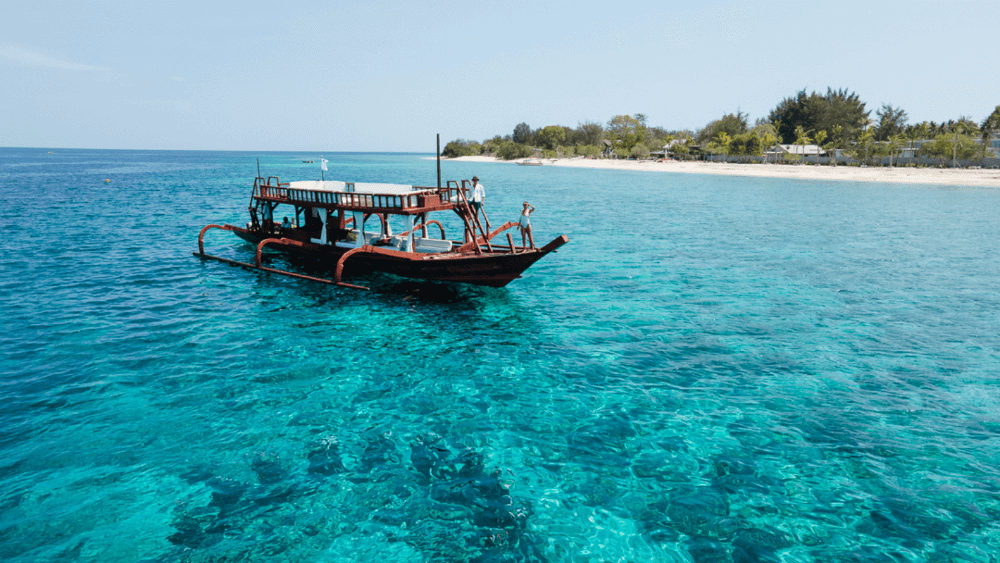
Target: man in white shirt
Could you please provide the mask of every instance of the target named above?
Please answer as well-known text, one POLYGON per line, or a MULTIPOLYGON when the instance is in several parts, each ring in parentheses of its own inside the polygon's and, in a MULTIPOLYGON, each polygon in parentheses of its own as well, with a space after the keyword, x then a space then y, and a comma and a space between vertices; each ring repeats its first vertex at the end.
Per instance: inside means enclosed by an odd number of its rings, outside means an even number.
POLYGON ((473 189, 471 199, 471 206, 477 218, 482 206, 485 199, 485 193, 483 185, 478 183, 479 178, 475 175, 472 179, 472 183, 473 189))

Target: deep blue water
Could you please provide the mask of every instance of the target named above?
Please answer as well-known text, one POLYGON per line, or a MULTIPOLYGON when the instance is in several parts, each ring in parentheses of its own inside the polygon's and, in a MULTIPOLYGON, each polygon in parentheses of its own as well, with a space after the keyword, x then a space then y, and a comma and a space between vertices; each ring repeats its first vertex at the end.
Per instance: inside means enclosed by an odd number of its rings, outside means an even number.
MULTIPOLYGON (((5 311, 0 354, 0 561, 31 561, 526 561, 995 561, 1000 548, 1000 312, 998 255, 1000 190, 815 182, 444 162, 443 179, 482 178, 492 221, 515 219, 523 199, 538 207, 532 223, 539 244, 565 233, 572 241, 503 290, 419 283, 384 275, 363 279, 374 291, 363 292, 257 273, 194 257, 199 229, 208 223, 244 223, 257 156, 263 173, 287 180, 319 179, 318 154, 0 149, 0 303, 5 311)), ((333 154, 327 179, 434 185, 435 163, 419 155, 333 154)), ((206 251, 248 260, 254 248, 225 232, 208 234, 206 251)), ((310 274, 315 266, 275 258, 273 263, 310 274)))

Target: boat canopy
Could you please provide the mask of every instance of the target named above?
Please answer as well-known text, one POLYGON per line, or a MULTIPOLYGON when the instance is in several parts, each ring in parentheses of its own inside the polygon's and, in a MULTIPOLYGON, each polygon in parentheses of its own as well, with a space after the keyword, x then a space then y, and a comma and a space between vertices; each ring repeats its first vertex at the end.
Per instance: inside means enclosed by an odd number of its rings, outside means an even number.
POLYGON ((414 187, 410 185, 379 183, 350 183, 338 181, 297 181, 288 183, 288 189, 315 191, 350 193, 359 193, 389 195, 405 195, 414 191, 414 187))
POLYGON ((296 181, 289 183, 288 187, 294 189, 316 191, 337 191, 341 192, 345 191, 346 182, 334 181, 296 181))

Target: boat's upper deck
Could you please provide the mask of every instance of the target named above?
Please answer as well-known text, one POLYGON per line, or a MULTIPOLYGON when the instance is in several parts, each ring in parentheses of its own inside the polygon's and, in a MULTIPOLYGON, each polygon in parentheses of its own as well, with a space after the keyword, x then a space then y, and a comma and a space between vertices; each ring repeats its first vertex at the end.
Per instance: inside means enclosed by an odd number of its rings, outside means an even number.
POLYGON ((463 180, 461 188, 456 181, 449 181, 446 187, 420 187, 411 185, 329 181, 306 181, 283 183, 276 177, 269 177, 266 182, 261 177, 255 180, 253 195, 254 199, 276 203, 283 203, 306 207, 318 207, 333 210, 356 211, 368 213, 386 213, 410 215, 433 211, 455 209, 461 200, 469 197, 469 190, 463 180))

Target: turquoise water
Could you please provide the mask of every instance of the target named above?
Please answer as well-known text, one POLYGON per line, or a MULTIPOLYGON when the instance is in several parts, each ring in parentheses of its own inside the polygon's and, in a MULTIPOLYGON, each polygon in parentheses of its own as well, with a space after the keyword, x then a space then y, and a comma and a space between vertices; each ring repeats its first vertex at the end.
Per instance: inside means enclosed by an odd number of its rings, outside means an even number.
MULTIPOLYGON (((988 189, 814 182, 444 162, 443 179, 482 178, 492 221, 516 219, 521 201, 531 201, 537 243, 566 233, 571 242, 503 290, 421 283, 384 275, 360 279, 372 292, 333 288, 195 259, 198 229, 209 223, 244 223, 255 166, 286 181, 319 178, 316 154, 1 149, 0 299, 6 314, 0 341, 0 561, 471 561, 484 562, 575 561, 995 561, 1000 548, 1000 302, 997 289, 1000 192, 988 189)), ((326 178, 430 185, 436 182, 435 162, 416 155, 334 154, 326 178)), ((226 232, 207 235, 206 251, 245 260, 254 248, 226 232)), ((323 268, 275 256, 271 264, 316 274, 323 268)))

